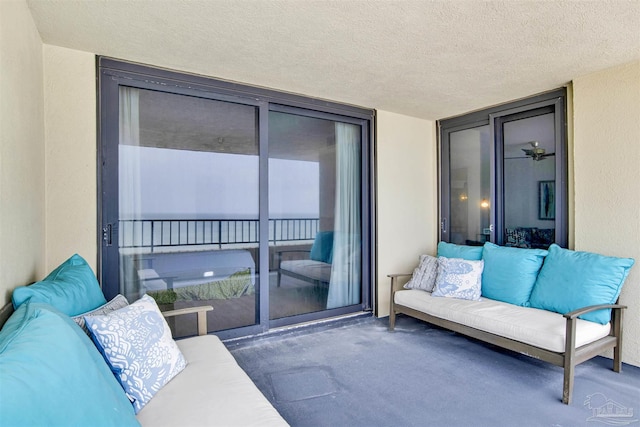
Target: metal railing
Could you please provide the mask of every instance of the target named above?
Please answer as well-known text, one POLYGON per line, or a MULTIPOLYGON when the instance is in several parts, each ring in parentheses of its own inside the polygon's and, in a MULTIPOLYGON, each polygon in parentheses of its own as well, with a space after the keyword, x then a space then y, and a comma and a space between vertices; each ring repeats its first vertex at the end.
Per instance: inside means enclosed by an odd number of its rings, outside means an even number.
MULTIPOLYGON (((149 248, 152 252, 156 248, 182 246, 214 246, 221 248, 226 245, 255 244, 259 243, 259 219, 154 219, 119 220, 119 248, 149 248)), ((283 218, 283 219, 269 219, 269 241, 272 243, 313 240, 318 231, 319 223, 319 218, 283 218)))

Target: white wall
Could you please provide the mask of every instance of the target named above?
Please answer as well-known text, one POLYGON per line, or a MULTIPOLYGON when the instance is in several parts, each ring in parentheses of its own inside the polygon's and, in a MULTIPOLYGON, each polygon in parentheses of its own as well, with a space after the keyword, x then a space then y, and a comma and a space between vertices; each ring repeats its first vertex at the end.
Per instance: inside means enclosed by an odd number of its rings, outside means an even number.
POLYGON ((10 291, 17 286, 27 284, 41 277, 44 271, 45 243, 45 208, 44 191, 45 173, 44 144, 42 43, 25 1, 0 1, 0 244, 0 306, 10 301, 10 291))
POLYGON ((49 45, 44 45, 44 71, 45 93, 44 100, 46 167, 46 258, 47 272, 75 253, 82 255, 95 271, 97 260, 97 203, 96 152, 97 148, 96 113, 96 85, 95 56, 87 53, 49 45))
POLYGON ((624 319, 624 336, 623 361, 640 366, 640 61, 575 79, 573 83, 575 197, 575 249, 592 251, 612 256, 633 257, 636 261, 622 291, 620 302, 629 306, 624 319))
POLYGON ((376 121, 377 156, 377 250, 377 316, 385 316, 389 315, 390 282, 386 275, 393 273, 412 272, 417 265, 420 254, 436 254, 438 213, 437 208, 437 154, 434 122, 378 110, 376 121))

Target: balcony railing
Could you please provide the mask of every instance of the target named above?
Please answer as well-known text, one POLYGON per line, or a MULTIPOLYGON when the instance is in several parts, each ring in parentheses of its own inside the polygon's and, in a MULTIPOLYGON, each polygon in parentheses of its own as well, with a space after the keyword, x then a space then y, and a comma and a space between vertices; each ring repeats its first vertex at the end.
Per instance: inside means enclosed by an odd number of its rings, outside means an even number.
MULTIPOLYGON (((173 219, 169 220, 161 219, 147 219, 141 220, 119 220, 119 248, 145 248, 153 251, 157 248, 183 246, 214 246, 222 249, 225 245, 257 244, 259 240, 259 219, 173 219)), ((319 218, 283 218, 283 219, 269 219, 269 242, 274 243, 313 240, 318 231, 319 223, 319 218)))

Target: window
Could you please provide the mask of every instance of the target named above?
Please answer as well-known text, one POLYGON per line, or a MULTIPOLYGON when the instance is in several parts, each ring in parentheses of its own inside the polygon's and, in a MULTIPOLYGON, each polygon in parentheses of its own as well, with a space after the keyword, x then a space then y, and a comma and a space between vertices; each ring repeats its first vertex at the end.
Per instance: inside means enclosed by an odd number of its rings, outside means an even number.
POLYGON ((567 205, 566 92, 562 89, 523 100, 450 119, 439 121, 441 166, 441 221, 440 240, 458 244, 481 245, 488 241, 507 246, 534 248, 546 248, 553 242, 566 247, 568 238, 567 205))
MULTIPOLYGON (((100 57, 100 220, 101 237, 99 276, 107 298, 122 292, 131 302, 145 293, 155 298, 162 310, 212 304, 215 310, 208 315, 208 331, 227 337, 263 332, 272 327, 370 309, 371 269, 370 142, 372 111, 121 62, 100 57)), ((193 334, 195 319, 171 319, 174 336, 193 334)))

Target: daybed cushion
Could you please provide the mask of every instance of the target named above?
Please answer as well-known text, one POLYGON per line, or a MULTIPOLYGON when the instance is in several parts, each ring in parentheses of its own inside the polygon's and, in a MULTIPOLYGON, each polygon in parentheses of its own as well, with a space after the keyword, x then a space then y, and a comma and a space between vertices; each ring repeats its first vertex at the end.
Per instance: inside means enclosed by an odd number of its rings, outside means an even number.
POLYGON ((132 406, 118 383, 91 341, 69 317, 44 304, 28 302, 18 307, 0 332, 0 426, 24 425, 39 426, 113 426, 121 427, 138 425, 132 406))
MULTIPOLYGON (((556 244, 552 244, 533 289, 530 300, 531 306, 560 313, 567 313, 573 310, 597 304, 614 304, 618 298, 625 280, 634 261, 630 258, 621 258, 605 256, 588 252, 574 251, 562 248, 556 244)), ((610 320, 610 309, 586 313, 579 318, 606 325, 610 320)))
POLYGON ((165 385, 145 407, 136 415, 142 426, 172 427, 177 426, 287 426, 286 422, 264 396, 240 367, 221 341, 215 335, 206 335, 176 341, 188 362, 187 367, 169 383, 165 385))
POLYGON ((528 306, 531 293, 544 259, 548 252, 540 249, 525 249, 499 246, 487 241, 484 246, 482 258, 484 262, 484 268, 482 276, 482 296, 496 300, 523 306, 528 306))
POLYGON ((467 260, 478 260, 482 259, 483 246, 474 246, 458 245, 446 242, 440 242, 437 247, 437 253, 438 257, 457 258, 461 258, 467 260))
POLYGON ((436 281, 438 270, 438 258, 428 255, 421 255, 419 259, 419 263, 418 267, 414 269, 411 279, 404 285, 404 288, 409 289, 418 289, 429 292, 433 290, 436 281))
POLYGON ((316 280, 328 283, 330 281, 331 271, 331 264, 313 260, 290 260, 288 261, 283 261, 280 266, 280 269, 288 271, 316 280))
POLYGON ((442 257, 438 259, 438 271, 433 296, 441 297, 456 298, 471 300, 479 300, 481 293, 481 282, 483 267, 483 260, 471 261, 458 258, 446 258, 442 257))
POLYGON ((74 316, 94 309, 106 303, 104 296, 93 272, 85 260, 76 253, 54 270, 44 279, 29 286, 16 287, 12 294, 12 303, 16 309, 30 298, 32 302, 47 303, 69 316, 74 316))
POLYGON ((171 332, 155 301, 149 295, 144 295, 141 299, 123 308, 104 315, 85 316, 84 319, 95 343, 132 402, 137 414, 162 387, 185 368, 186 362, 172 337, 171 332))
MULTIPOLYGON (((402 290, 395 293, 394 302, 401 305, 426 313, 436 317, 465 325, 511 339, 556 352, 564 352, 565 340, 566 319, 560 314, 548 311, 518 306, 511 304, 484 298, 480 301, 473 301, 457 299, 433 297, 430 293, 414 290, 402 290)), ((578 319, 576 326, 576 348, 609 335, 610 326, 578 319)))

